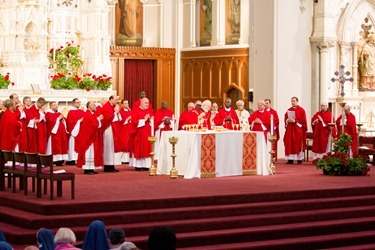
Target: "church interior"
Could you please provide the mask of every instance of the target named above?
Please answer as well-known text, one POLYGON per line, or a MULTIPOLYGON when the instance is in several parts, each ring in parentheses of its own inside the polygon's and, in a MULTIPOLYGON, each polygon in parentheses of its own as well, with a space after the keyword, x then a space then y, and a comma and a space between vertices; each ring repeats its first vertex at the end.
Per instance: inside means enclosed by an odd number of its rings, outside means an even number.
MULTIPOLYGON (((159 155, 155 164, 160 171, 156 176, 148 176, 146 172, 137 172, 128 166, 121 166, 119 173, 108 173, 91 176, 83 175, 81 170, 71 166, 56 167, 75 173, 75 199, 71 199, 70 193, 74 188, 66 183, 56 188, 63 196, 50 200, 44 183, 42 198, 36 198, 32 191, 26 196, 21 189, 21 179, 14 178, 13 189, 20 187, 15 193, 9 185, 10 181, 1 171, 2 185, 9 184, 0 193, 0 230, 16 250, 35 244, 35 235, 39 228, 50 228, 55 232, 61 227, 72 228, 79 244, 83 242, 88 225, 95 220, 103 220, 108 228, 123 227, 129 241, 133 242, 141 249, 151 249, 147 244, 148 234, 154 226, 167 225, 176 232, 178 249, 375 249, 375 208, 373 162, 364 176, 326 176, 319 172, 304 149, 301 164, 287 165, 286 151, 283 140, 287 127, 284 122, 284 114, 287 121, 292 97, 298 97, 298 104, 306 112, 307 132, 313 132, 312 118, 324 103, 331 113, 332 124, 340 115, 345 116, 344 107, 349 106, 356 120, 355 127, 359 137, 374 137, 375 128, 375 0, 67 0, 0 0, 0 100, 4 101, 15 92, 21 99, 27 95, 34 103, 42 96, 47 104, 57 102, 59 112, 66 114, 77 97, 80 101, 82 110, 90 100, 96 104, 110 96, 118 96, 119 100, 128 100, 130 107, 139 99, 139 92, 144 90, 155 111, 164 101, 174 113, 172 121, 177 120, 191 102, 208 100, 222 108, 229 97, 232 101, 231 108, 236 109, 236 102, 241 99, 249 113, 257 111, 259 101, 269 99, 280 119, 279 133, 274 150, 261 137, 253 138, 254 169, 249 170, 253 175, 233 176, 216 174, 216 178, 201 178, 200 172, 191 172, 191 177, 172 179, 168 176, 172 166, 200 162, 201 152, 190 158, 191 150, 182 143, 190 138, 180 134, 179 142, 173 143, 167 139, 153 150, 165 150, 165 157, 159 155)), ((224 137, 224 155, 216 153, 216 159, 223 159, 225 165, 231 165, 232 158, 225 159, 225 154, 231 152, 245 159, 246 149, 230 149, 232 137, 224 137)), ((375 150, 375 144, 372 140, 367 146, 375 150)), ((245 167, 239 163, 240 175, 245 167)))

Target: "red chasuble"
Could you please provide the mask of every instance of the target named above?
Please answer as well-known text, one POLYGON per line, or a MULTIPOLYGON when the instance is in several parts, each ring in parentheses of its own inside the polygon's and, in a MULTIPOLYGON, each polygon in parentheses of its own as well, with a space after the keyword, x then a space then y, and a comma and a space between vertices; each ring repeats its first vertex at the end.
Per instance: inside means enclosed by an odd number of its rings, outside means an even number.
POLYGON ((111 127, 112 127, 113 138, 114 142, 114 151, 115 153, 119 152, 123 152, 122 151, 121 131, 123 125, 122 123, 122 119, 120 114, 117 114, 117 119, 116 121, 112 121, 111 127))
MULTIPOLYGON (((155 120, 155 130, 157 130, 159 126, 163 123, 165 118, 169 118, 171 121, 171 123, 172 123, 172 117, 174 114, 172 110, 168 109, 164 110, 162 107, 155 112, 154 122, 155 120)), ((160 133, 163 131, 168 131, 172 130, 172 124, 165 124, 164 123, 164 128, 160 128, 160 133)))
POLYGON ((102 108, 96 111, 97 115, 103 114, 103 120, 101 120, 102 125, 100 129, 103 133, 111 124, 113 120, 114 116, 114 111, 115 107, 113 104, 113 107, 109 101, 107 101, 103 106, 102 108))
POLYGON ((29 127, 30 121, 34 120, 35 119, 39 119, 39 112, 35 105, 30 106, 29 108, 25 107, 24 111, 26 115, 26 127, 28 146, 27 144, 26 152, 33 153, 37 153, 37 139, 38 141, 37 134, 37 125, 35 124, 34 123, 32 127, 29 127))
POLYGON ((58 119, 61 114, 60 112, 47 112, 46 115, 46 121, 47 137, 48 139, 50 135, 51 137, 51 141, 52 153, 53 155, 66 154, 68 153, 68 144, 66 128, 63 122, 65 120, 64 118, 60 121, 57 132, 56 133, 52 133, 52 131, 58 119))
POLYGON ((97 118, 97 114, 93 113, 89 110, 87 110, 83 118, 80 129, 76 142, 75 147, 76 151, 78 154, 77 167, 82 167, 85 163, 85 156, 86 152, 91 145, 94 144, 94 166, 103 166, 103 140, 102 135, 99 130, 99 122, 97 118))
POLYGON ((332 120, 332 116, 331 112, 325 111, 327 112, 319 111, 312 117, 311 121, 313 132, 313 138, 312 151, 315 153, 320 153, 318 154, 326 153, 327 149, 327 146, 330 133, 330 128, 329 124, 332 120), (318 118, 319 115, 323 119, 322 123, 318 118))
MULTIPOLYGON (((348 113, 350 114, 346 116, 346 123, 344 127, 344 132, 349 135, 351 136, 352 142, 351 148, 354 155, 357 153, 358 143, 358 137, 356 127, 356 120, 355 116, 351 113, 348 113)), ((339 137, 342 132, 342 128, 341 123, 342 119, 342 115, 341 115, 337 118, 336 122, 337 132, 337 137, 339 137)))
POLYGON ((184 125, 188 124, 188 118, 190 114, 191 111, 186 110, 182 112, 179 118, 178 130, 182 130, 184 125))
POLYGON ((239 121, 238 116, 234 109, 230 108, 228 112, 224 107, 222 108, 221 108, 216 116, 215 115, 214 121, 215 125, 220 126, 222 125, 225 128, 232 130, 233 128, 232 124, 239 124, 239 121), (227 121, 224 119, 228 117, 232 118, 231 119, 230 121, 227 121))
POLYGON ((129 143, 131 131, 131 120, 132 112, 129 108, 129 110, 122 109, 119 111, 122 118, 122 124, 120 132, 121 148, 120 152, 130 152, 129 143))
POLYGON ((1 118, 0 125, 1 130, 0 131, 0 147, 3 151, 4 150, 14 151, 17 144, 18 144, 20 135, 21 133, 22 126, 21 122, 17 119, 16 113, 8 109, 6 109, 3 113, 1 118))
POLYGON ((80 120, 85 114, 85 113, 83 110, 79 109, 73 109, 68 112, 68 113, 66 121, 67 126, 67 130, 69 134, 68 137, 70 137, 72 131, 76 125, 79 119, 80 120))
POLYGON ((295 123, 287 123, 288 117, 288 112, 285 113, 284 118, 285 125, 286 129, 284 137, 285 155, 287 156, 291 154, 299 154, 300 152, 305 150, 307 125, 306 114, 303 108, 297 105, 296 107, 292 107, 287 110, 290 111, 295 111, 295 123))
POLYGON ((142 120, 148 113, 150 117, 153 115, 152 110, 148 109, 146 110, 139 108, 135 110, 133 110, 132 121, 132 126, 135 133, 134 132, 133 150, 134 158, 138 159, 141 158, 145 158, 150 157, 151 147, 151 145, 149 141, 148 142, 148 137, 151 136, 151 129, 150 120, 145 121, 145 126, 143 126, 138 128, 139 119, 140 120, 142 120))
POLYGON ((251 131, 259 131, 264 133, 265 139, 267 139, 267 134, 270 130, 270 116, 271 116, 270 112, 263 110, 263 112, 256 110, 248 119, 248 121, 251 126, 251 131), (256 123, 252 123, 258 118, 261 120, 262 124, 256 123), (263 128, 262 126, 263 124, 263 128))
MULTIPOLYGON (((141 104, 141 99, 138 99, 133 103, 132 108, 133 111, 140 108, 141 104)), ((149 103, 149 109, 150 109, 153 114, 154 112, 153 107, 151 103, 149 103)))

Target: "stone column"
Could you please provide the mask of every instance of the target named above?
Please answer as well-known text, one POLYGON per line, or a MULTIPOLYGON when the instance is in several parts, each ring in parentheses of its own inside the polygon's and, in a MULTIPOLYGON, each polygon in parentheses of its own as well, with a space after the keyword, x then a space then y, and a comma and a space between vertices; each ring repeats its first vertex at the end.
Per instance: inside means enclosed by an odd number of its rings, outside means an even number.
POLYGON ((318 44, 320 55, 320 70, 321 68, 320 75, 320 99, 319 103, 323 101, 328 102, 328 97, 329 82, 333 73, 334 72, 329 72, 329 68, 330 62, 329 52, 330 48, 334 47, 335 44, 334 41, 328 40, 324 40, 318 43, 318 44))
POLYGON ((357 92, 358 92, 358 43, 356 42, 351 42, 350 44, 352 48, 352 76, 354 80, 353 83, 353 90, 357 92))
POLYGON ((193 48, 197 46, 196 33, 196 0, 191 0, 190 3, 190 47, 192 47, 193 48))
POLYGON ((111 27, 111 30, 110 28, 109 32, 111 39, 111 45, 115 45, 116 43, 115 30, 115 26, 116 20, 115 22, 116 14, 116 9, 115 7, 118 2, 118 0, 108 0, 107 2, 110 9, 109 17, 108 24, 109 22, 109 27, 111 27))
POLYGON ((211 46, 221 46, 225 45, 225 0, 212 0, 212 39, 211 46))

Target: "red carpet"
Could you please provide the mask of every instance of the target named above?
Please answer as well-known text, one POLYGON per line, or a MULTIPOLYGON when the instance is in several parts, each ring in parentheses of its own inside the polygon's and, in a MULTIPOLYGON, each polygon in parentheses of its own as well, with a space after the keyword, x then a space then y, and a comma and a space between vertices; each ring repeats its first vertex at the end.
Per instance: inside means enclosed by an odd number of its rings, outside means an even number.
POLYGON ((28 244, 35 244, 35 233, 41 227, 46 227, 56 231, 60 226, 71 227, 76 234, 78 240, 81 241, 90 222, 96 219, 103 220, 109 229, 116 226, 124 227, 129 241, 134 241, 141 249, 146 249, 145 243, 151 228, 157 225, 169 225, 177 232, 178 248, 191 249, 323 249, 349 247, 353 249, 375 249, 375 173, 373 167, 369 176, 349 177, 335 177, 322 175, 310 162, 300 165, 276 164, 277 174, 272 176, 243 176, 185 180, 185 179, 172 180, 167 176, 149 177, 146 172, 137 172, 126 166, 118 167, 119 173, 101 173, 93 176, 83 175, 81 170, 74 167, 64 167, 76 173, 76 200, 70 200, 70 184, 63 183, 63 197, 50 201, 48 195, 44 195, 42 199, 36 199, 34 193, 24 196, 20 190, 15 195, 8 189, 4 192, 0 192, 0 226, 7 238, 17 250, 28 244))

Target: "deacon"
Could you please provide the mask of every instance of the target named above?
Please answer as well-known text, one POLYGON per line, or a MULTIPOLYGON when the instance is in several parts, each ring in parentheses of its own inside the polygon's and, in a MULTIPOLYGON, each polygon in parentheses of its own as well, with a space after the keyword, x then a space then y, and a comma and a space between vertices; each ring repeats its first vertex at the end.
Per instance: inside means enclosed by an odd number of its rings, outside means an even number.
POLYGON ((298 97, 292 97, 291 100, 292 107, 288 109, 284 116, 285 127, 286 129, 284 137, 285 157, 287 161, 287 164, 293 164, 293 160, 297 160, 298 164, 301 164, 304 156, 305 145, 306 140, 307 124, 306 114, 304 109, 298 105, 298 97))
POLYGON ((103 135, 103 140, 104 146, 103 150, 104 172, 119 172, 115 167, 115 161, 114 140, 112 126, 112 122, 114 118, 115 114, 115 107, 117 103, 119 96, 111 95, 108 100, 103 106, 98 114, 102 114, 103 118, 101 122, 102 124, 100 130, 103 135))
POLYGON ((64 117, 58 110, 58 106, 57 102, 53 101, 50 104, 50 110, 46 113, 45 117, 46 121, 47 137, 48 138, 47 143, 47 147, 46 154, 53 154, 53 161, 56 166, 63 166, 64 161, 68 159, 68 151, 67 128, 66 121, 64 117))
POLYGON ((237 114, 233 108, 231 108, 231 100, 230 98, 226 98, 224 104, 225 106, 221 109, 219 111, 217 115, 216 116, 215 115, 214 122, 216 126, 221 126, 221 125, 225 128, 232 130, 235 129, 233 125, 235 124, 239 124, 239 120, 237 114))
POLYGON ((248 119, 251 129, 251 131, 259 131, 264 133, 264 136, 267 141, 267 135, 270 130, 271 116, 269 112, 265 111, 265 104, 263 100, 259 100, 261 101, 258 101, 258 110, 253 113, 248 119))
POLYGON ((73 107, 68 111, 66 122, 67 120, 68 142, 68 161, 66 161, 66 165, 74 165, 76 164, 77 156, 78 156, 76 151, 75 150, 75 144, 76 138, 79 132, 82 119, 85 114, 85 112, 81 109, 80 108, 81 103, 79 99, 75 97, 72 101, 73 107))
POLYGON ((81 128, 76 138, 76 150, 78 154, 77 161, 77 167, 84 169, 84 174, 88 174, 92 175, 97 173, 95 169, 103 166, 103 141, 102 134, 99 130, 101 126, 101 120, 103 119, 103 115, 97 116, 95 103, 93 101, 89 101, 86 105, 87 109, 81 123, 81 128))
POLYGON ((122 155, 121 160, 122 164, 130 163, 129 162, 129 154, 130 152, 129 143, 131 131, 132 130, 131 125, 132 110, 129 108, 129 104, 128 100, 122 100, 121 105, 122 103, 122 107, 119 111, 122 118, 122 124, 120 132, 121 144, 121 150, 123 154, 122 155))
POLYGON ((345 115, 343 120, 342 114, 339 116, 336 121, 337 133, 337 137, 339 137, 342 132, 342 126, 344 126, 344 133, 345 133, 351 136, 352 142, 351 146, 350 157, 357 154, 358 144, 358 136, 356 128, 356 120, 355 116, 351 113, 351 108, 348 104, 344 106, 344 111, 345 115))
POLYGON ((10 98, 4 101, 4 107, 7 109, 3 113, 1 118, 0 125, 1 130, 0 131, 0 148, 3 150, 14 151, 18 152, 19 147, 18 143, 22 128, 22 123, 18 119, 15 112, 15 107, 13 102, 10 98))
POLYGON ((179 119, 178 129, 181 130, 182 130, 186 127, 184 126, 190 123, 188 123, 188 118, 190 114, 189 112, 192 112, 195 108, 195 106, 193 102, 189 102, 187 105, 187 110, 183 111, 180 116, 179 119))
POLYGON ((313 133, 313 138, 312 151, 314 154, 314 159, 321 158, 323 157, 323 154, 330 151, 329 141, 330 129, 329 123, 332 121, 332 113, 328 111, 328 106, 326 102, 322 102, 321 105, 321 110, 319 111, 312 117, 311 122, 313 133))
POLYGON ((136 171, 140 171, 149 169, 151 165, 151 157, 150 159, 151 145, 147 138, 153 134, 153 126, 154 120, 152 111, 149 107, 149 100, 145 97, 141 99, 141 106, 133 110, 132 119, 132 125, 134 133, 133 144, 133 148, 132 155, 130 160, 129 165, 135 167, 136 171))

